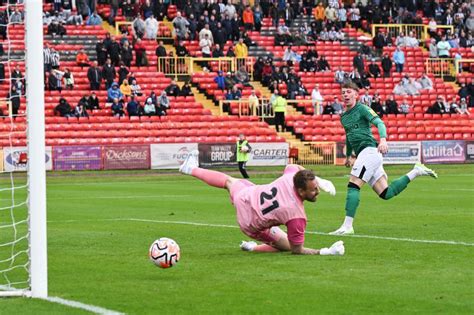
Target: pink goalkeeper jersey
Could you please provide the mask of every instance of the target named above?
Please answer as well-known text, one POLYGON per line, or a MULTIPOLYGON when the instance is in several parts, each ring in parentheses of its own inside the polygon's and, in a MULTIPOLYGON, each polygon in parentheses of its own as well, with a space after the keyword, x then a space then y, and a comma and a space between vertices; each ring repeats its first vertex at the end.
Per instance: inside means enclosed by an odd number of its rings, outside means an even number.
POLYGON ((295 219, 303 219, 306 223, 306 215, 302 200, 298 197, 293 184, 293 179, 294 175, 298 170, 297 166, 290 165, 285 169, 284 174, 272 183, 265 185, 259 185, 251 186, 238 193, 236 197, 242 199, 248 206, 245 211, 237 211, 239 223, 244 230, 256 232, 262 231, 273 226, 286 225, 288 221, 295 219))

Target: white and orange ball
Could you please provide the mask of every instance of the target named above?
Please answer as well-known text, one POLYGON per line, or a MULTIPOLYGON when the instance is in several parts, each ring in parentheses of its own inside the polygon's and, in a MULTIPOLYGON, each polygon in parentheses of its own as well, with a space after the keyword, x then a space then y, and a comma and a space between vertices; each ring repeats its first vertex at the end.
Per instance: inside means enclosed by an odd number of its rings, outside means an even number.
POLYGON ((161 268, 169 268, 177 264, 180 258, 180 248, 178 244, 172 239, 163 237, 154 241, 151 246, 149 250, 149 257, 152 262, 157 266, 161 268))

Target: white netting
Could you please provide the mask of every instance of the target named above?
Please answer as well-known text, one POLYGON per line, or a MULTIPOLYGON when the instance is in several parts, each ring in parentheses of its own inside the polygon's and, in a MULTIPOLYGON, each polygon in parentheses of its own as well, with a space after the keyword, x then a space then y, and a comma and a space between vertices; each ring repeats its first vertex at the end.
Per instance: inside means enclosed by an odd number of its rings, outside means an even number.
POLYGON ((25 45, 24 4, 12 5, 8 1, 0 9, 0 42, 3 46, 4 53, 0 58, 6 77, 1 81, 0 96, 0 107, 4 115, 0 119, 0 144, 1 148, 0 161, 0 290, 16 290, 29 289, 30 285, 29 266, 28 192, 27 178, 25 172, 13 172, 20 169, 26 170, 27 149, 25 148, 26 140, 26 114, 25 83, 25 45), (21 76, 11 75, 18 65, 21 76), (17 102, 19 97, 21 105, 18 109, 17 102))

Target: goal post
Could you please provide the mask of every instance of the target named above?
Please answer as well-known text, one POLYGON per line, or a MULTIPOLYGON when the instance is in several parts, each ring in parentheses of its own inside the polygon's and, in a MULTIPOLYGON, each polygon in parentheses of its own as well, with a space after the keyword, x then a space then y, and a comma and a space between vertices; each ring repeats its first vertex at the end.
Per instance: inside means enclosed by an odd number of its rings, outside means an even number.
POLYGON ((26 0, 25 4, 26 66, 26 73, 27 121, 28 125, 27 134, 28 158, 28 207, 29 211, 30 275, 31 297, 46 298, 48 294, 47 269, 46 193, 45 139, 45 122, 44 79, 43 46, 42 0, 26 0))
MULTIPOLYGON (((4 45, 8 45, 7 54, 2 60, 6 71, 12 72, 14 65, 25 65, 24 78, 26 82, 26 114, 17 108, 12 112, 12 107, 7 108, 8 117, 0 118, 2 144, 0 148, 3 152, 2 156, 9 165, 1 173, 9 174, 1 178, 0 196, 0 297, 24 296, 39 298, 47 298, 48 294, 46 212, 45 118, 44 86, 42 0, 26 0, 22 3, 14 5, 7 2, 2 7, 8 18, 8 24, 6 25, 7 39, 4 45), (21 24, 17 21, 12 22, 9 16, 17 6, 24 14, 21 24), (13 175, 15 170, 27 170, 26 177, 13 175), (18 47, 24 47, 24 57, 18 58, 18 47), (23 27, 25 34, 24 38, 15 33, 23 27), (27 183, 16 184, 16 176, 23 182, 27 183), (23 147, 26 133, 26 149, 23 147), (17 36, 10 37, 11 33, 17 36)), ((13 79, 10 74, 8 79, 10 92, 7 101, 11 101, 13 79)), ((20 89, 19 98, 23 96, 20 89)))

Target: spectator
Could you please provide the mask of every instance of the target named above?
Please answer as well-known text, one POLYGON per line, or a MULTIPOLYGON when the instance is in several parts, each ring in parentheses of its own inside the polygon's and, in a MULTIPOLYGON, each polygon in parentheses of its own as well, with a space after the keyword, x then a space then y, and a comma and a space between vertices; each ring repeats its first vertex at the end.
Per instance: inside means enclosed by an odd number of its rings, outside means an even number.
POLYGON ((242 94, 240 90, 237 86, 238 85, 234 85, 231 90, 231 94, 232 100, 240 100, 242 98, 242 94))
POLYGON ((151 14, 145 21, 145 38, 148 39, 156 39, 158 33, 158 29, 159 25, 153 14, 151 14))
POLYGON ((421 77, 418 79, 418 83, 421 85, 421 89, 428 90, 432 90, 433 88, 433 84, 432 80, 428 77, 426 73, 423 73, 421 77))
POLYGON ((245 29, 248 30, 253 30, 255 22, 254 19, 254 14, 249 5, 248 4, 246 8, 243 12, 242 20, 244 24, 245 29))
POLYGON ((323 55, 321 55, 320 59, 318 61, 318 66, 317 64, 318 70, 318 71, 322 72, 326 72, 330 71, 330 67, 328 61, 327 61, 325 56, 323 55))
POLYGON ((50 91, 59 90, 57 91, 62 91, 62 89, 61 78, 62 80, 61 73, 60 73, 53 69, 47 73, 48 75, 48 88, 50 91))
POLYGON ((120 65, 118 72, 118 81, 119 83, 123 83, 124 80, 127 79, 128 75, 129 75, 129 71, 125 66, 123 62, 121 62, 120 65))
POLYGON ((12 12, 9 19, 10 21, 10 23, 15 24, 22 23, 23 21, 23 15, 20 11, 18 7, 15 7, 14 12, 12 12))
POLYGON ((457 114, 463 114, 463 113, 459 107, 458 103, 457 102, 456 96, 453 96, 451 103, 449 105, 449 110, 446 110, 446 113, 457 114))
POLYGON ((98 65, 102 66, 106 63, 107 57, 107 50, 103 42, 102 41, 98 41, 96 44, 96 49, 95 47, 97 57, 97 61, 98 65))
POLYGON ((390 75, 391 69, 393 65, 391 60, 388 55, 389 54, 384 54, 384 55, 381 62, 383 73, 383 77, 386 78, 390 77, 390 75))
POLYGON ((355 68, 353 68, 353 70, 349 75, 349 79, 354 83, 360 87, 358 88, 362 88, 361 76, 357 69, 355 68))
POLYGON ((365 105, 369 107, 371 107, 373 99, 374 98, 370 95, 368 90, 366 90, 364 94, 360 99, 360 102, 365 105))
POLYGON ((154 103, 153 105, 153 101, 152 98, 148 97, 146 100, 146 102, 144 108, 144 114, 148 116, 152 116, 156 115, 156 108, 154 103))
POLYGON ((110 102, 114 100, 116 97, 119 101, 120 100, 123 98, 123 95, 119 88, 119 85, 115 82, 113 82, 107 92, 107 101, 110 102))
POLYGON ((112 65, 111 60, 112 59, 108 58, 105 64, 102 68, 102 77, 105 81, 106 89, 109 89, 115 79, 116 75, 115 67, 112 65))
POLYGON ((467 98, 461 98, 459 106, 461 113, 470 116, 470 111, 469 113, 468 105, 466 99, 467 98))
POLYGON ((110 37, 109 40, 104 40, 107 51, 110 57, 111 61, 114 66, 118 66, 120 61, 120 47, 119 43, 115 40, 115 37, 110 37))
POLYGON ((375 62, 375 59, 372 59, 370 64, 369 65, 368 69, 371 76, 376 79, 377 78, 381 76, 381 71, 379 67, 375 62))
POLYGON ((371 102, 370 108, 380 117, 384 117, 382 116, 386 113, 385 112, 381 104, 380 99, 378 95, 375 95, 372 101, 371 102))
POLYGON ((275 45, 286 46, 286 45, 290 45, 292 41, 292 37, 291 33, 289 29, 286 25, 280 25, 278 28, 278 32, 275 36, 275 45))
POLYGON ((167 93, 164 91, 163 90, 159 98, 158 96, 157 102, 158 112, 160 116, 168 114, 167 113, 167 111, 170 107, 170 101, 168 97, 167 98, 167 93))
POLYGON ((59 104, 55 107, 54 112, 55 115, 59 115, 58 114, 62 117, 74 117, 74 114, 72 108, 65 98, 61 97, 59 101, 59 104))
POLYGON ((411 107, 408 103, 408 102, 406 98, 405 97, 400 105, 400 109, 399 112, 403 114, 409 114, 410 112, 410 107, 411 107))
POLYGON ((21 103, 20 94, 21 96, 21 91, 19 91, 15 85, 12 85, 12 86, 7 96, 7 98, 11 103, 12 109, 12 113, 10 113, 14 116, 18 115, 18 111, 20 107, 21 103))
POLYGON ((111 108, 113 116, 117 117, 121 117, 125 115, 123 103, 123 100, 119 100, 118 98, 113 98, 111 108))
POLYGON ((361 74, 365 71, 365 67, 364 60, 360 52, 357 52, 356 56, 353 57, 353 67, 358 70, 358 73, 361 74))
POLYGON ((444 34, 441 39, 437 44, 438 56, 440 58, 449 58, 449 52, 451 48, 449 44, 446 39, 446 37, 444 34))
POLYGON ((64 85, 66 89, 72 90, 74 87, 74 77, 73 75, 67 67, 63 73, 62 72, 62 77, 64 81, 64 85))
POLYGON ((342 69, 342 67, 339 67, 337 71, 335 73, 335 82, 339 84, 343 84, 344 83, 345 75, 346 74, 342 69))
POLYGON ((239 38, 239 42, 236 44, 235 49, 235 54, 237 58, 246 58, 248 55, 248 50, 247 45, 243 42, 243 38, 239 38))
POLYGON ((356 3, 352 3, 352 4, 348 12, 349 21, 353 28, 357 29, 360 28, 360 22, 361 14, 360 10, 357 6, 356 3))
POLYGON ((294 65, 292 64, 298 62, 301 60, 301 56, 299 55, 294 51, 293 51, 291 46, 289 46, 285 49, 283 57, 283 61, 287 62, 288 65, 294 65))
POLYGON ((120 55, 121 53, 121 63, 122 63, 127 67, 131 67, 131 66, 133 59, 133 54, 131 46, 130 48, 130 43, 127 41, 126 41, 122 44, 120 55))
POLYGON ((323 112, 321 113, 324 115, 331 115, 335 114, 335 111, 333 107, 331 102, 328 102, 324 108, 323 112))
POLYGON ((142 96, 143 94, 141 90, 141 88, 139 84, 138 86, 136 79, 134 79, 133 78, 132 83, 130 86, 132 95, 135 96, 142 96))
POLYGON ((99 104, 99 100, 95 92, 92 92, 88 99, 87 103, 88 105, 87 109, 89 110, 100 109, 99 104))
POLYGON ((383 52, 383 48, 387 45, 386 38, 383 32, 382 31, 378 31, 377 35, 374 37, 372 42, 374 47, 375 47, 376 53, 380 56, 381 56, 383 52))
POLYGON ((88 70, 87 75, 90 85, 90 89, 93 90, 99 90, 102 79, 102 72, 98 67, 97 61, 94 61, 88 70))
POLYGON ((186 81, 182 87, 181 90, 180 95, 183 96, 191 96, 193 95, 190 84, 186 81))
POLYGON ((394 99, 393 94, 391 94, 390 93, 389 98, 385 103, 385 110, 387 114, 398 114, 399 112, 398 106, 397 102, 394 99))
POLYGON ((60 57, 59 52, 58 52, 53 48, 51 48, 51 65, 52 69, 59 69, 60 65, 60 57))
POLYGON ((128 97, 132 96, 132 90, 127 79, 125 79, 122 82, 121 86, 120 84, 120 91, 124 96, 128 97))
POLYGON ((392 57, 396 67, 396 71, 400 73, 404 71, 403 70, 405 62, 405 57, 404 53, 401 49, 400 47, 397 47, 392 57))
POLYGON ((261 109, 259 105, 259 100, 254 89, 253 91, 252 89, 251 94, 248 99, 248 101, 250 112, 253 115, 258 114, 256 115, 261 115, 264 114, 260 112, 261 110, 261 109))
POLYGON ((233 78, 236 83, 237 84, 241 84, 244 86, 250 86, 249 81, 250 83, 250 78, 248 73, 245 68, 245 66, 241 66, 238 71, 237 70, 233 78))
POLYGON ((436 114, 445 114, 446 112, 446 108, 444 99, 442 96, 438 96, 436 101, 432 106, 428 108, 427 113, 436 114))
POLYGON ((234 50, 234 46, 231 44, 230 46, 229 44, 228 50, 226 54, 226 57, 236 57, 234 50))
POLYGON ((77 65, 81 67, 82 68, 90 65, 89 63, 89 59, 87 54, 86 54, 84 49, 81 49, 77 55, 76 57, 76 61, 77 65))
POLYGON ((180 93, 180 89, 175 80, 172 80, 170 84, 170 85, 167 86, 165 90, 166 92, 165 96, 166 95, 175 97, 178 96, 180 93))
POLYGON ((275 98, 273 102, 272 103, 273 110, 275 114, 275 121, 276 131, 280 133, 280 125, 281 127, 281 131, 284 132, 286 128, 285 127, 285 117, 287 102, 285 98, 278 94, 278 90, 274 90, 275 98))
POLYGON ((79 102, 76 106, 74 110, 74 116, 78 118, 81 117, 89 117, 88 113, 86 108, 82 102, 79 102))
POLYGON ((264 16, 260 6, 259 7, 258 5, 254 7, 254 13, 253 11, 254 17, 254 22, 255 30, 258 32, 260 32, 262 25, 263 18, 264 16))
POLYGON ((139 12, 136 17, 133 21, 132 24, 132 28, 133 34, 135 37, 140 39, 143 38, 143 37, 145 33, 145 23, 140 14, 139 12))
POLYGON ((86 20, 86 25, 93 26, 97 26, 102 25, 102 19, 97 13, 97 11, 94 11, 89 17, 87 21, 86 20))
POLYGON ((312 104, 314 112, 314 114, 321 113, 322 113, 322 106, 324 99, 319 90, 319 86, 320 85, 316 84, 313 89, 311 95, 312 104))
POLYGON ((212 52, 212 56, 213 58, 217 58, 224 57, 224 53, 221 48, 219 44, 215 44, 215 46, 212 52))
POLYGON ((406 83, 402 80, 394 87, 393 92, 393 94, 398 95, 405 95, 407 94, 407 90, 406 92, 405 87, 406 83))
POLYGON ((71 16, 70 14, 68 18, 67 16, 66 23, 68 25, 75 25, 80 26, 78 25, 83 25, 84 23, 82 15, 78 14, 76 10, 72 10, 71 16))
POLYGON ((225 76, 224 78, 223 71, 218 71, 218 75, 214 78, 214 82, 217 84, 217 88, 223 91, 226 89, 225 76))
POLYGON ((332 108, 334 109, 334 113, 340 115, 342 115, 344 111, 344 109, 340 101, 339 101, 337 96, 334 96, 334 100, 332 104, 332 108))
POLYGON ((405 89, 408 95, 418 95, 421 93, 419 92, 422 88, 421 84, 412 78, 409 78, 408 83, 409 84, 405 84, 405 89))
POLYGON ((127 104, 127 110, 128 116, 141 116, 142 112, 142 109, 139 103, 136 99, 135 96, 132 95, 129 102, 127 104))
POLYGON ((436 40, 433 38, 431 38, 429 46, 429 57, 432 58, 437 58, 438 56, 438 49, 436 44, 436 40))
POLYGON ((211 57, 211 50, 212 42, 209 38, 209 36, 208 34, 204 34, 204 37, 200 40, 199 45, 201 48, 202 55, 204 58, 208 58, 211 57))
POLYGON ((400 32, 396 38, 395 43, 396 46, 399 47, 405 47, 406 45, 406 38, 403 32, 400 32))
POLYGON ((172 22, 175 29, 176 35, 178 39, 185 39, 186 35, 188 31, 188 27, 190 24, 185 18, 181 16, 181 12, 178 11, 176 16, 173 20, 172 22))
POLYGON ((148 65, 148 62, 146 54, 146 48, 141 39, 139 37, 133 46, 133 49, 135 53, 136 59, 136 65, 137 67, 146 66, 148 65))
POLYGON ((48 26, 47 30, 47 34, 53 36, 63 36, 67 33, 65 28, 60 21, 54 20, 48 26))

